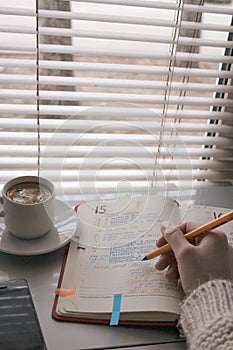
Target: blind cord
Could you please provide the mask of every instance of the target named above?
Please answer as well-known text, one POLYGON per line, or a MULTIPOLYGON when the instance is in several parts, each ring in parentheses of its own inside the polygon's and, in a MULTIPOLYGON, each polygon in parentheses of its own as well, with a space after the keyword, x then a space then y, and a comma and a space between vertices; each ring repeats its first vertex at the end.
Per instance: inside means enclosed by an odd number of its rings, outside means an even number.
POLYGON ((40 164, 41 158, 40 160, 41 155, 40 138, 40 79, 40 75, 39 58, 40 60, 39 53, 39 6, 39 2, 40 1, 36 0, 36 106, 37 126, 37 173, 39 177, 40 175, 40 164))

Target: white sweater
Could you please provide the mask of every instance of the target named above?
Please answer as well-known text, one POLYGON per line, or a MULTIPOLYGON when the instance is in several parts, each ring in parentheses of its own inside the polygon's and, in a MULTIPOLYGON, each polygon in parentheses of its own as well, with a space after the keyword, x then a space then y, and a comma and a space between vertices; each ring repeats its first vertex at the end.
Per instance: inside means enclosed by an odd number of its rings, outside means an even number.
POLYGON ((212 280, 201 285, 190 294, 183 302, 181 306, 182 312, 180 322, 187 340, 188 348, 190 350, 233 350, 233 282, 225 280, 212 280))

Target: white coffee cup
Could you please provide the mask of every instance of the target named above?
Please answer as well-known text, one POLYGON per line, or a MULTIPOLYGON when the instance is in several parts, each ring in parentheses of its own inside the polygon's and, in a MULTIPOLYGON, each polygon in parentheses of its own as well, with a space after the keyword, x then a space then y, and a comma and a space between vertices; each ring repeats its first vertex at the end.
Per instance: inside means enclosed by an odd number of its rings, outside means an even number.
POLYGON ((3 210, 0 215, 4 217, 5 225, 8 231, 17 237, 23 239, 34 239, 44 236, 54 226, 55 208, 55 190, 53 184, 48 180, 44 178, 36 176, 23 176, 12 179, 4 185, 2 193, 1 201, 3 205, 3 210), (25 187, 31 191, 34 191, 33 186, 39 190, 37 195, 35 195, 35 201, 33 202, 34 199, 29 201, 25 199, 27 197, 21 193, 25 193, 25 187), (42 190, 44 195, 40 194, 42 190))

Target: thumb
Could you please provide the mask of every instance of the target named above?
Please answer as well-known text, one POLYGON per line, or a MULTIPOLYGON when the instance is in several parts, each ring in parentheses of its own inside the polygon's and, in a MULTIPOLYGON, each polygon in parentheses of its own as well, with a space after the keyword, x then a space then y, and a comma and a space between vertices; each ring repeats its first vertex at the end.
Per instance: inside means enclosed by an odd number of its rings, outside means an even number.
POLYGON ((171 225, 169 222, 163 222, 161 226, 161 231, 163 235, 163 236, 167 242, 171 247, 174 253, 176 258, 179 253, 185 246, 189 245, 189 243, 185 237, 184 236, 183 232, 176 226, 171 225))

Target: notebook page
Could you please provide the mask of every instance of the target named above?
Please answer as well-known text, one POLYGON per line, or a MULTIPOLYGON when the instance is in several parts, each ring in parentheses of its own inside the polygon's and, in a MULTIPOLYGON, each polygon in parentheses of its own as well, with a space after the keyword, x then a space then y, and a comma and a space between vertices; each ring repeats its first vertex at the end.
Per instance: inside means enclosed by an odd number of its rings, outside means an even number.
MULTIPOLYGON (((128 209, 128 213, 134 213, 135 220, 126 225, 127 229, 122 224, 122 213, 118 215, 112 206, 105 216, 100 216, 90 215, 90 208, 86 207, 85 213, 85 217, 89 217, 93 224, 95 218, 96 220, 95 225, 100 225, 100 237, 96 241, 96 233, 98 229, 91 231, 95 238, 93 240, 93 246, 90 246, 91 239, 90 230, 91 225, 83 225, 80 237, 88 235, 89 246, 86 246, 81 265, 77 266, 78 274, 76 289, 77 291, 76 295, 65 299, 63 303, 64 309, 68 312, 111 312, 113 298, 114 294, 122 294, 122 304, 121 311, 150 311, 154 308, 158 311, 179 313, 179 303, 183 295, 180 289, 173 283, 167 281, 163 272, 156 271, 154 267, 155 261, 141 261, 144 255, 155 248, 155 243, 160 235, 160 230, 161 222, 168 218, 174 223, 179 221, 179 210, 177 205, 174 201, 161 199, 157 197, 152 196, 146 209, 142 214, 142 208, 143 202, 142 198, 137 198, 133 204, 128 209), (113 228, 109 226, 109 222, 114 222, 115 226, 113 228), (105 240, 112 242, 110 248, 105 242, 105 240), (124 236, 125 234, 132 239, 128 242, 124 236), (96 242, 102 242, 98 246, 96 242)), ((125 218, 127 213, 125 208, 124 212, 125 218)))
MULTIPOLYGON (((182 222, 183 221, 194 221, 200 223, 201 225, 209 222, 217 218, 223 214, 225 214, 232 210, 231 209, 218 207, 204 206, 193 205, 186 208, 180 207, 180 213, 182 222)), ((224 231, 227 235, 229 243, 233 246, 233 221, 230 222, 225 224, 215 229, 224 231)))
MULTIPOLYGON (((157 230, 156 234, 160 235, 160 223, 165 220, 170 220, 175 223, 179 221, 178 205, 174 200, 160 196, 151 195, 149 196, 142 196, 131 198, 119 198, 115 200, 100 202, 93 201, 79 207, 78 212, 79 226, 78 230, 79 244, 83 246, 102 248, 108 248, 119 245, 124 245, 138 240, 152 230, 155 225, 157 230)), ((153 247, 155 246, 153 241, 153 247)))

